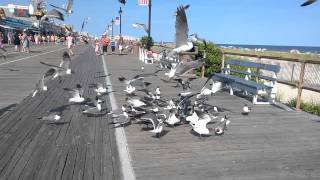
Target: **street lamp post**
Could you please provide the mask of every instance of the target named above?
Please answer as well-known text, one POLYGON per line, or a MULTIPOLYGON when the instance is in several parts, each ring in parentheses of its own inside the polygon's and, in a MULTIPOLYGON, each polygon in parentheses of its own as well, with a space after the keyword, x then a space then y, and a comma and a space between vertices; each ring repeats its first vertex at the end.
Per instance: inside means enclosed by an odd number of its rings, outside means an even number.
POLYGON ((114 19, 112 17, 111 26, 112 26, 111 31, 111 36, 113 39, 113 31, 114 19))
POLYGON ((152 0, 149 0, 149 8, 148 23, 148 37, 150 40, 151 34, 151 12, 152 0))
POLYGON ((120 17, 120 37, 122 37, 122 19, 121 15, 123 12, 121 8, 121 6, 118 12, 120 17))

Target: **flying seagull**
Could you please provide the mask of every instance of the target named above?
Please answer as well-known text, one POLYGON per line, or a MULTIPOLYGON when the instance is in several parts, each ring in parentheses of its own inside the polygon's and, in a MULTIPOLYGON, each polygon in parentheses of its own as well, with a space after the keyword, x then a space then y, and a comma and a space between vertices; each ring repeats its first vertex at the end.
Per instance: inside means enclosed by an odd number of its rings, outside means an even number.
POLYGON ((101 101, 97 96, 94 103, 95 105, 94 107, 86 106, 86 109, 84 109, 83 108, 82 113, 87 114, 93 114, 101 112, 102 108, 101 110, 102 99, 101 101))
POLYGON ((62 56, 61 62, 60 62, 59 66, 54 65, 43 62, 40 61, 41 64, 52 67, 56 70, 56 72, 52 79, 54 79, 58 77, 60 78, 65 75, 70 75, 72 72, 70 68, 71 59, 68 53, 65 51, 62 56))
POLYGON ((126 1, 127 0, 118 0, 119 2, 120 3, 125 5, 126 1))
POLYGON ((207 43, 205 39, 201 38, 198 37, 197 33, 192 34, 190 35, 191 37, 191 41, 195 43, 200 43, 204 44, 206 50, 207 46, 207 43))
POLYGON ((51 10, 42 17, 41 20, 45 20, 49 18, 54 18, 64 21, 64 16, 61 12, 56 9, 53 9, 51 10))
POLYGON ((67 0, 67 3, 66 8, 63 8, 50 4, 49 5, 64 12, 65 14, 69 14, 68 15, 73 13, 72 7, 73 5, 73 0, 67 0))
POLYGON ((311 4, 312 4, 318 0, 309 0, 305 1, 302 5, 301 3, 301 7, 307 6, 311 4))
POLYGON ((189 5, 185 6, 181 6, 177 8, 176 14, 176 18, 175 29, 176 29, 175 40, 176 48, 172 50, 171 55, 172 57, 172 53, 177 54, 181 52, 183 52, 191 50, 193 48, 193 44, 190 42, 188 42, 188 33, 189 31, 187 19, 185 11, 189 6, 189 5))
POLYGON ((45 84, 49 79, 50 81, 50 77, 52 78, 54 73, 56 73, 56 70, 53 68, 49 68, 51 69, 47 70, 40 80, 38 82, 36 85, 36 87, 32 92, 32 97, 33 97, 38 93, 42 91, 47 91, 47 86, 45 84))
POLYGON ((148 35, 149 31, 148 27, 144 24, 140 23, 136 23, 132 24, 132 27, 137 28, 143 28, 146 33, 147 33, 148 35))
POLYGON ((201 60, 192 61, 188 62, 179 62, 179 63, 175 68, 171 68, 171 70, 167 73, 165 73, 170 79, 176 76, 182 76, 189 72, 190 71, 196 69, 200 67, 205 63, 205 59, 201 59, 201 60))

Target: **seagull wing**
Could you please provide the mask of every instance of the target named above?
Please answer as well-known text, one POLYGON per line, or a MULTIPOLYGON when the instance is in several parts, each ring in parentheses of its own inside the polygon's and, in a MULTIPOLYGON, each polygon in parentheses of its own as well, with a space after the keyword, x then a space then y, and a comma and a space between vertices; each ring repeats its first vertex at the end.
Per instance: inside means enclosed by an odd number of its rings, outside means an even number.
POLYGON ((43 19, 48 18, 54 18, 64 21, 64 16, 61 12, 56 9, 53 9, 49 11, 43 18, 43 19))
POLYGON ((141 28, 143 28, 147 34, 149 31, 148 27, 144 24, 140 23, 134 23, 141 28))
POLYGON ((51 6, 62 11, 66 12, 67 10, 63 8, 56 6, 52 4, 48 4, 51 6))
POLYGON ((54 65, 40 61, 41 64, 48 66, 57 68, 62 69, 64 69, 62 67, 54 65))
POLYGON ((189 28, 188 30, 187 16, 186 18, 185 8, 182 6, 178 7, 177 9, 175 29, 176 27, 176 47, 187 44, 188 34, 189 28))
POLYGON ((318 0, 308 0, 302 4, 301 3, 301 7, 307 6, 311 4, 312 4, 318 0))
POLYGON ((127 0, 118 0, 119 2, 120 3, 125 5, 126 1, 127 0))
POLYGON ((191 70, 201 67, 204 62, 204 60, 196 60, 198 61, 193 61, 189 62, 181 63, 177 66, 175 74, 178 75, 182 75, 186 73, 191 70))
POLYGON ((47 78, 52 76, 56 73, 56 69, 54 68, 50 68, 50 69, 46 71, 43 78, 47 78))
POLYGON ((159 121, 157 119, 156 115, 153 113, 149 114, 147 114, 139 119, 143 120, 141 121, 145 121, 149 122, 150 121, 152 123, 153 127, 153 129, 156 129, 157 125, 158 127, 159 121))
POLYGON ((67 0, 67 6, 66 7, 67 13, 70 13, 72 9, 73 5, 73 0, 67 0))

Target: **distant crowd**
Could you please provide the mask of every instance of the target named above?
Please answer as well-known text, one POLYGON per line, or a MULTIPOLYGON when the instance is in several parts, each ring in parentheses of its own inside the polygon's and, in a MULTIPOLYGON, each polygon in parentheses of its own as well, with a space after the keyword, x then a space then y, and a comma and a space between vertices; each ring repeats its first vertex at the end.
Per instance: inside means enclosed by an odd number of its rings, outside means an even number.
POLYGON ((117 53, 116 52, 117 49, 118 54, 121 55, 126 51, 128 53, 133 53, 133 49, 134 41, 128 40, 124 40, 122 36, 118 39, 112 38, 114 37, 109 38, 107 34, 103 34, 101 38, 100 39, 96 37, 94 42, 95 46, 95 51, 96 55, 107 54, 109 48, 111 50, 111 54, 117 53))
POLYGON ((7 36, 6 41, 7 39, 7 44, 10 48, 10 46, 14 46, 14 50, 15 52, 28 53, 30 52, 30 44, 41 45, 51 45, 65 43, 69 50, 70 55, 74 55, 73 48, 76 42, 76 38, 72 33, 68 33, 66 36, 62 35, 52 34, 41 35, 38 33, 34 33, 26 31, 16 31, 14 32, 9 32, 5 35, 4 33, 0 32, 0 56, 4 57, 5 59, 8 54, 8 50, 5 48, 4 43, 5 36, 7 36))

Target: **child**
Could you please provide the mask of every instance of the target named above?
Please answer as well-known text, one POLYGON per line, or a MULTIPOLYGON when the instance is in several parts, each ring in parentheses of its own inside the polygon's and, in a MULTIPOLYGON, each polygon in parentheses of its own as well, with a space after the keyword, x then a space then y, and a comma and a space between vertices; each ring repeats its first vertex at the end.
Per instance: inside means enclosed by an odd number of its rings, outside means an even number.
POLYGON ((95 39, 95 50, 96 56, 102 55, 100 53, 100 43, 97 37, 95 39))

